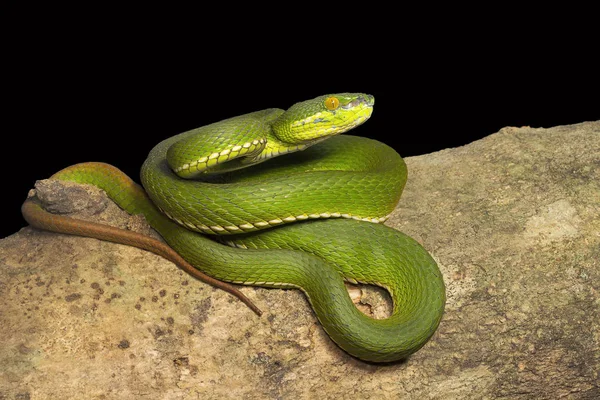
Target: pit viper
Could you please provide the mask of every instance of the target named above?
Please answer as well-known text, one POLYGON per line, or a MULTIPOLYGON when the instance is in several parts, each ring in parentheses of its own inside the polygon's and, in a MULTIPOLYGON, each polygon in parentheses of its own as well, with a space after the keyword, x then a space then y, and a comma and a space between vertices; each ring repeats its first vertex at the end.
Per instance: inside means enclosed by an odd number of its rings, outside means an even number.
MULTIPOLYGON (((70 166, 55 174, 51 178, 97 185, 122 208, 132 214, 142 214, 173 250, 195 268, 218 280, 235 284, 300 289, 307 297, 321 326, 339 347, 356 358, 372 362, 389 362, 403 359, 420 349, 434 334, 442 318, 445 302, 444 282, 435 260, 416 240, 383 224, 398 203, 407 178, 406 164, 394 149, 376 140, 342 133, 360 125, 370 118, 374 104, 374 96, 360 93, 342 93, 321 96, 294 104, 286 110, 273 108, 236 116, 167 138, 152 149, 141 169, 142 188, 117 168, 104 163, 84 163, 70 166), (344 282, 378 285, 388 291, 393 303, 392 315, 383 319, 374 319, 359 311, 352 302, 344 282)), ((110 240, 157 251, 154 242, 145 242, 142 236, 126 236, 133 233, 77 220, 64 224, 64 218, 46 212, 28 199, 22 209, 25 218, 33 227, 110 240)))

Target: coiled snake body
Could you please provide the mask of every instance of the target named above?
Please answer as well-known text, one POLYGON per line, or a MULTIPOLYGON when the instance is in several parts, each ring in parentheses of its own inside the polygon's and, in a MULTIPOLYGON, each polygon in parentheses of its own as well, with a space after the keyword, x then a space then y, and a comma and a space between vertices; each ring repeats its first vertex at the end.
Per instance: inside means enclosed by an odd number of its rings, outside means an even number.
MULTIPOLYGON (((120 207, 133 214, 143 214, 169 245, 190 264, 217 279, 238 284, 301 289, 307 296, 321 324, 332 340, 351 355, 367 361, 384 362, 402 359, 420 349, 435 332, 443 314, 445 295, 443 280, 434 260, 414 239, 382 224, 397 204, 406 180, 406 167, 402 159, 393 149, 375 140, 339 134, 361 124, 371 116, 374 100, 370 95, 344 93, 319 97, 294 105, 287 110, 269 109, 231 118, 166 139, 152 150, 142 168, 141 178, 145 191, 114 167, 99 163, 76 164, 55 174, 53 178, 93 184, 103 189, 120 207), (394 304, 391 316, 379 320, 370 318, 355 308, 349 296, 343 280, 381 286, 389 292, 394 304)), ((99 228, 80 221, 72 224, 75 228, 63 229, 53 215, 41 211, 27 200, 22 212, 30 224, 40 228, 102 238, 154 250, 152 245, 141 245, 137 239, 123 240, 116 229, 101 235, 92 233, 99 228)))

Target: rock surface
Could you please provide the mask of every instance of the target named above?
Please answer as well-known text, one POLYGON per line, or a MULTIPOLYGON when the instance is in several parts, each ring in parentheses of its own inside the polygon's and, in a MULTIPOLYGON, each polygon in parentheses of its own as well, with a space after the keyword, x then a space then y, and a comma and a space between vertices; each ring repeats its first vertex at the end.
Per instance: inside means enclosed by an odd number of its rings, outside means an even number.
MULTIPOLYGON (((241 288, 266 313, 260 318, 230 295, 187 276, 170 263, 148 252, 107 242, 39 231, 28 227, 0 241, 0 366, 0 399, 112 399, 133 398, 156 399, 299 399, 311 398, 410 399, 598 399, 600 395, 600 121, 543 129, 508 127, 466 146, 408 159, 409 180, 399 206, 387 223, 419 240, 437 260, 447 285, 447 311, 433 340, 405 362, 378 366, 353 359, 333 344, 319 326, 300 291, 241 288)), ((54 210, 151 234, 143 220, 129 217, 95 189, 43 181, 37 184, 54 210)), ((372 292, 352 289, 363 310, 381 312, 385 307, 372 292)))

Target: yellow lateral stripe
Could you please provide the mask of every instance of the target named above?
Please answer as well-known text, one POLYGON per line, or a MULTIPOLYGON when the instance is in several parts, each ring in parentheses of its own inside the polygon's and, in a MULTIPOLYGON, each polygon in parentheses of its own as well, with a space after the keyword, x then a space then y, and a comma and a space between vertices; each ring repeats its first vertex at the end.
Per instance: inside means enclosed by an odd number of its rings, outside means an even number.
POLYGON ((253 151, 260 144, 264 144, 267 140, 263 138, 260 139, 256 139, 251 142, 247 142, 241 145, 237 145, 219 152, 214 152, 207 156, 202 157, 197 160, 186 163, 179 167, 173 170, 177 173, 186 170, 192 170, 201 171, 211 166, 222 163, 228 160, 245 154, 253 151))
POLYGON ((198 230, 209 233, 222 233, 226 231, 233 232, 240 230, 248 231, 257 229, 271 225, 278 225, 287 222, 293 222, 297 220, 304 220, 309 218, 314 219, 341 218, 351 219, 375 223, 382 223, 388 219, 390 215, 382 217, 363 217, 347 214, 343 214, 336 212, 332 213, 310 214, 308 215, 290 216, 283 218, 278 218, 268 221, 259 221, 255 223, 246 223, 239 225, 228 225, 224 226, 218 225, 212 225, 208 226, 203 224, 194 225, 186 221, 181 220, 172 216, 168 213, 161 209, 162 212, 170 219, 178 224, 193 230, 198 230))

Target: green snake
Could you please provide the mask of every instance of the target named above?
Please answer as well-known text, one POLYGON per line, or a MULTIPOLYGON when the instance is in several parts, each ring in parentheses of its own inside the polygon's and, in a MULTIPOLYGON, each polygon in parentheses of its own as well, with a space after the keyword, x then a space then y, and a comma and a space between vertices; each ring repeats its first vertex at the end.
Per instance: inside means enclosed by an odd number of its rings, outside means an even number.
MULTIPOLYGON (((445 290, 441 274, 434 260, 420 244, 406 235, 383 224, 398 202, 407 178, 406 164, 396 151, 379 141, 350 135, 339 135, 365 122, 372 115, 374 96, 355 92, 322 96, 295 104, 286 110, 269 109, 238 116, 198 128, 164 140, 152 149, 141 170, 142 189, 115 167, 99 163, 85 163, 67 167, 51 178, 92 184, 102 188, 122 208, 132 214, 142 214, 172 249, 194 267, 219 280, 236 284, 299 289, 305 293, 322 327, 336 344, 352 356, 370 362, 389 362, 403 359, 421 348, 438 328, 444 310, 445 290), (383 319, 370 318, 354 306, 343 281, 376 285, 387 289, 393 302, 392 315, 383 319)), ((153 250, 154 244, 143 244, 140 238, 122 239, 116 227, 101 236, 93 233, 103 228, 80 220, 66 228, 51 214, 40 211, 28 200, 23 208, 24 217, 33 227, 102 238, 153 250)))

